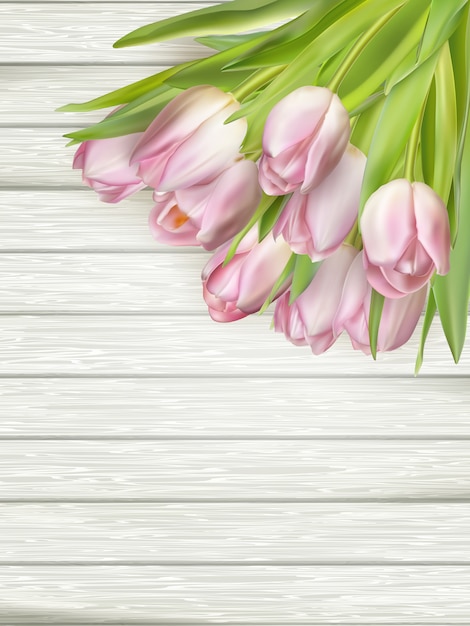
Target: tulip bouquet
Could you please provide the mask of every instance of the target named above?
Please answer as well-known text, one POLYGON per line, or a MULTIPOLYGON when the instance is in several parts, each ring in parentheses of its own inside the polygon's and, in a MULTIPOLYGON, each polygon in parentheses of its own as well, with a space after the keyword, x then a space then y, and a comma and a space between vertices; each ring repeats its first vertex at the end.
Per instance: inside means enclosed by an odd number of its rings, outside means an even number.
POLYGON ((327 350, 343 331, 349 335, 353 347, 369 354, 395 349, 409 340, 421 316, 423 320, 416 370, 422 363, 424 346, 434 315, 438 312, 451 351, 457 363, 464 345, 470 288, 470 26, 468 0, 231 0, 139 28, 116 42, 115 47, 149 44, 183 36, 194 37, 208 49, 207 57, 183 63, 91 101, 62 107, 69 112, 112 108, 101 122, 67 135, 78 146, 73 165, 104 202, 118 202, 148 186, 154 191, 149 223, 154 239, 170 245, 200 246, 214 253, 202 271, 203 295, 212 318, 222 323, 237 320, 274 304, 274 327, 296 345, 309 345, 316 355, 327 350))

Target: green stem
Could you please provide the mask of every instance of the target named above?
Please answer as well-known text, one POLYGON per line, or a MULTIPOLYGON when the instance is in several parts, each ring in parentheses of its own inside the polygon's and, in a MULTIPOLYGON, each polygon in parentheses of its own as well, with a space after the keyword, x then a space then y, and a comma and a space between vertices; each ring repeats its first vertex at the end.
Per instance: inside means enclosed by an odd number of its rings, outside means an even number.
POLYGON ((269 67, 256 71, 252 74, 236 88, 230 93, 240 102, 241 102, 258 88, 264 85, 269 81, 276 77, 279 73, 285 69, 286 65, 284 65, 269 67))
POLYGON ((327 86, 331 91, 336 92, 339 86, 354 63, 367 45, 389 20, 401 7, 403 5, 399 5, 387 13, 367 30, 356 42, 349 53, 343 61, 331 80, 327 86))
POLYGON ((425 107, 425 103, 424 103, 420 113, 411 133, 406 150, 404 168, 404 177, 412 183, 415 179, 415 167, 419 146, 421 129, 425 107))

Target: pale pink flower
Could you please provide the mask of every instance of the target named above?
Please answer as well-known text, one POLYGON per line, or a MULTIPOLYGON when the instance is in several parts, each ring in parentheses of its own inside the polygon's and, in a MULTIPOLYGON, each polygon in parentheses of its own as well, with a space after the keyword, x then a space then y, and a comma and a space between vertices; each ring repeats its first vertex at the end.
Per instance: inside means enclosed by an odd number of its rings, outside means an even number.
POLYGON ((342 243, 357 219, 362 181, 366 162, 366 158, 360 150, 349 144, 338 165, 320 184, 307 194, 301 194, 297 189, 287 203, 273 230, 274 236, 282 235, 295 253, 308 255, 314 261, 319 261, 331 255, 342 243))
MULTIPOLYGON (((210 316, 217 322, 230 322, 241 318, 260 310, 286 265, 292 253, 288 245, 279 237, 276 242, 270 233, 261 243, 257 242, 257 227, 251 229, 241 242, 234 257, 227 265, 223 267, 223 262, 229 249, 230 243, 225 244, 216 251, 203 270, 202 275, 204 298, 208 306, 210 316)), ((289 287, 290 281, 286 280, 280 288, 276 297, 282 293, 289 287)))
POLYGON ((334 322, 341 300, 344 282, 353 261, 359 253, 353 246, 343 244, 339 249, 326 259, 322 263, 310 284, 297 298, 293 303, 289 305, 290 292, 286 292, 277 301, 274 314, 274 326, 276 331, 283 332, 288 339, 296 345, 309 345, 314 354, 321 354, 327 350, 333 345, 340 333, 335 331, 334 322))
MULTIPOLYGON (((350 337, 353 347, 361 350, 366 354, 370 354, 369 329, 369 316, 372 288, 368 282, 363 266, 362 251, 354 260, 345 280, 341 301, 334 322, 334 330, 338 334, 346 330, 350 337)), ((427 284, 418 290, 401 298, 385 298, 379 329, 377 343, 377 351, 382 352, 394 350, 406 343, 412 335, 417 325, 424 307, 427 293, 427 284)))
POLYGON ((212 250, 234 237, 250 220, 261 199, 261 191, 258 181, 258 171, 255 163, 246 159, 236 162, 208 184, 195 186, 170 192, 154 194, 155 206, 149 215, 149 224, 152 234, 158 241, 174 245, 201 245, 208 250, 212 250))
POLYGON ((380 293, 389 298, 400 298, 409 293, 417 291, 427 283, 436 270, 441 276, 449 272, 450 240, 450 232, 448 215, 444 202, 429 186, 420 182, 411 183, 405 179, 396 179, 384 185, 371 195, 365 206, 360 223, 364 248, 364 265, 369 283, 380 293))
POLYGON ((211 85, 202 85, 189 88, 175 98, 161 111, 143 134, 132 155, 131 162, 138 165, 138 173, 147 184, 158 191, 172 191, 210 182, 239 157, 240 147, 246 133, 247 121, 243 118, 224 125, 225 120, 241 106, 232 96, 211 85))
POLYGON ((305 86, 293 91, 276 104, 267 117, 263 135, 263 154, 260 161, 260 185, 268 195, 283 195, 299 188, 301 193, 308 193, 314 188, 336 167, 346 148, 350 134, 350 123, 348 114, 337 95, 325 87, 305 86))
POLYGON ((146 185, 137 174, 137 165, 130 165, 129 160, 133 149, 141 137, 142 132, 118 137, 95 140, 87 140, 80 145, 75 154, 72 168, 82 170, 82 179, 84 183, 98 193, 100 200, 111 203, 116 203, 146 187, 146 185))

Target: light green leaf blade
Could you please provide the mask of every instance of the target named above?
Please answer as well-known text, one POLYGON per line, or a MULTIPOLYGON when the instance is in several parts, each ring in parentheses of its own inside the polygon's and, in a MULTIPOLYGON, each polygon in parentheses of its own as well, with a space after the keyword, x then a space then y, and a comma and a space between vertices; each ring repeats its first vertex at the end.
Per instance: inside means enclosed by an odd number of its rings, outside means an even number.
POLYGON ((357 147, 367 156, 369 150, 377 123, 385 103, 385 97, 381 95, 376 98, 368 109, 359 114, 358 118, 355 123, 351 135, 351 143, 357 147))
POLYGON ((379 328, 385 299, 383 295, 372 289, 371 300, 369 314, 369 338, 372 356, 374 360, 376 359, 379 328))
POLYGON ((361 216, 365 203, 370 195, 389 180, 397 162, 404 150, 413 129, 424 107, 433 76, 437 61, 437 53, 424 63, 405 79, 396 85, 387 97, 376 127, 370 147, 361 193, 360 210, 361 216))
POLYGON ((423 363, 424 357, 424 351, 425 343, 431 327, 433 319, 437 309, 437 306, 433 292, 431 290, 428 297, 428 300, 421 334, 419 347, 415 365, 415 376, 418 375, 423 363))
POLYGON ((218 51, 224 51, 244 43, 250 42, 255 39, 266 33, 262 31, 256 31, 258 32, 244 34, 222 35, 213 35, 202 37, 196 37, 195 40, 199 43, 205 46, 218 51))
POLYGON ((292 285, 290 291, 289 305, 292 305, 295 301, 305 290, 310 284, 321 265, 321 262, 312 262, 308 255, 296 255, 295 267, 293 272, 292 285))
POLYGON ((115 42, 114 47, 118 48, 159 42, 180 37, 235 34, 274 23, 278 21, 294 17, 310 8, 310 0, 233 0, 226 3, 200 9, 149 24, 135 30, 115 42))
POLYGON ((458 26, 461 19, 468 0, 432 0, 429 16, 423 36, 418 57, 418 63, 428 58, 446 42, 458 26))

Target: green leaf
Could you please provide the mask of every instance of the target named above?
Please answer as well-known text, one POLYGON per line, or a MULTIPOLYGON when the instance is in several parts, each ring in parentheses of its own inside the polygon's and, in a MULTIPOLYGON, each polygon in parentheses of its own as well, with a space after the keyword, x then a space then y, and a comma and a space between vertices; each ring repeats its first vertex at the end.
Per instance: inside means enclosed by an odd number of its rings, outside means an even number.
POLYGON ((372 289, 369 316, 369 338, 372 357, 376 360, 377 350, 377 346, 378 336, 381 318, 385 299, 383 295, 372 289))
POLYGON ((432 186, 442 199, 447 202, 452 184, 457 153, 457 111, 456 96, 452 61, 448 43, 445 43, 441 50, 435 73, 436 99, 435 135, 438 139, 439 143, 435 150, 435 158, 433 182, 432 186))
POLYGON ((429 294, 428 299, 423 325, 418 352, 415 365, 415 376, 418 375, 423 363, 424 355, 424 351, 425 343, 431 327, 432 323, 437 307, 432 289, 429 294))
POLYGON ((406 56, 409 52, 417 48, 425 24, 429 6, 429 0, 414 0, 401 7, 395 7, 382 19, 387 20, 380 29, 364 47, 351 66, 338 88, 338 94, 347 110, 353 109, 378 89, 382 85, 393 70, 406 56))
POLYGON ((367 156, 370 147, 374 132, 385 102, 385 97, 382 95, 375 99, 371 106, 366 110, 359 114, 351 133, 351 143, 357 147, 367 156))
POLYGON ((277 197, 271 205, 261 217, 258 224, 259 232, 258 242, 261 242, 272 230, 289 199, 291 198, 292 194, 287 194, 289 195, 277 197))
POLYGON ((266 33, 262 31, 256 31, 258 32, 244 34, 222 35, 212 35, 204 37, 196 37, 195 40, 199 43, 205 46, 218 51, 224 51, 239 45, 240 43, 248 43, 266 33))
POLYGON ((289 305, 292 305, 297 298, 301 295, 310 284, 321 265, 321 262, 312 262, 308 255, 296 255, 295 266, 293 275, 292 284, 290 291, 289 305))
POLYGON ((429 16, 423 36, 418 57, 418 64, 431 56, 436 51, 446 42, 458 26, 463 15, 468 0, 432 0, 429 16))
POLYGON ((248 122, 248 131, 243 146, 244 150, 248 152, 257 150, 261 144, 261 139, 266 119, 272 107, 295 88, 314 83, 315 68, 319 68, 324 61, 348 44, 350 40, 371 24, 381 13, 385 7, 397 4, 397 0, 366 0, 357 10, 348 14, 314 40, 303 52, 262 91, 258 98, 229 118, 230 122, 237 117, 246 117, 248 122))
POLYGON ((115 137, 144 131, 155 118, 158 113, 179 93, 175 90, 170 90, 149 102, 145 108, 141 107, 124 115, 113 114, 100 122, 87 128, 66 134, 64 136, 78 141, 82 141, 92 139, 101 139, 115 137))
POLYGON ((424 107, 436 65, 438 56, 436 53, 405 79, 397 84, 387 96, 373 136, 369 151, 361 193, 360 210, 359 215, 361 215, 365 204, 370 195, 389 180, 390 176, 408 141, 412 131, 424 107))
POLYGON ((424 182, 433 188, 434 178, 435 156, 439 153, 436 149, 436 92, 435 79, 433 79, 428 95, 422 122, 421 127, 421 158, 424 182))
POLYGON ((469 121, 470 95, 470 18, 467 10, 466 37, 460 39, 461 47, 460 54, 466 59, 465 66, 465 73, 458 77, 458 81, 466 84, 466 111, 463 117, 459 141, 459 145, 454 183, 455 187, 455 200, 458 219, 458 230, 456 240, 450 256, 450 272, 445 276, 436 276, 433 285, 433 290, 443 329, 455 362, 459 361, 464 346, 468 319, 468 306, 470 291, 470 246, 468 240, 470 229, 470 178, 467 174, 470 170, 470 125, 469 121))
POLYGON ((189 62, 178 65, 136 82, 84 103, 66 105, 57 109, 60 112, 86 112, 111 107, 130 102, 142 96, 146 95, 149 91, 153 91, 160 86, 165 90, 164 81, 177 72, 186 67, 192 66, 193 62, 189 62))
POLYGON ((285 282, 291 275, 294 269, 296 261, 296 255, 293 253, 289 259, 284 269, 275 283, 268 297, 261 308, 259 312, 260 316, 267 309, 274 300, 279 290, 285 282))
POLYGON ((232 1, 196 10, 146 25, 135 30, 115 42, 114 47, 118 48, 153 43, 181 37, 188 37, 212 35, 216 34, 221 35, 234 34, 274 23, 300 14, 310 8, 310 0, 232 0, 232 1))

